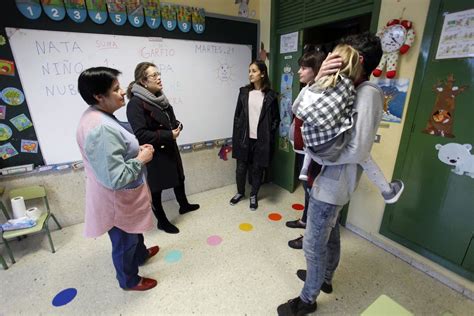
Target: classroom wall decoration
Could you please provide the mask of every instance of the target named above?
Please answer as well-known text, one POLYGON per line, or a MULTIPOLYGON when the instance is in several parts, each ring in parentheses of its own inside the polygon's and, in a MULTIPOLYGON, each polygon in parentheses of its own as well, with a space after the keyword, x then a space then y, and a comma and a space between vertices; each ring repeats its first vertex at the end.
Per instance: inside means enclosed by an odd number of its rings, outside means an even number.
POLYGON ((399 54, 403 54, 407 53, 414 41, 415 37, 415 32, 411 21, 399 19, 393 19, 388 22, 384 28, 377 33, 377 35, 381 40, 383 54, 379 64, 373 72, 372 74, 376 77, 380 76, 386 67, 386 77, 390 79, 396 76, 399 54))
POLYGON ((444 17, 444 21, 436 55, 436 59, 461 58, 470 57, 474 57, 474 9, 471 9, 463 11, 446 14, 444 17))
POLYGON ((281 79, 281 85, 280 89, 281 93, 280 104, 280 111, 279 142, 279 149, 288 152, 289 150, 289 131, 292 120, 293 115, 291 107, 292 107, 292 96, 293 74, 292 70, 290 65, 285 65, 281 79))
POLYGON ((372 81, 377 84, 382 90, 384 94, 384 98, 383 115, 382 120, 388 122, 401 123, 403 113, 405 105, 407 92, 409 85, 409 79, 376 79, 372 81))
POLYGON ((472 148, 471 144, 448 143, 444 145, 439 144, 435 145, 436 150, 438 150, 438 159, 442 162, 448 165, 455 166, 450 170, 454 173, 458 175, 465 175, 470 177, 474 179, 474 155, 470 152, 472 148))
POLYGON ((454 84, 456 81, 453 74, 450 74, 445 81, 439 80, 433 87, 433 92, 436 93, 436 99, 425 128, 422 132, 432 135, 450 138, 454 138, 453 129, 455 111, 456 107, 456 97, 467 89, 467 85, 459 86, 454 84))
POLYGON ((84 22, 87 16, 94 22, 98 24, 104 24, 109 17, 115 25, 124 25, 127 21, 132 25, 136 27, 141 27, 146 23, 149 28, 154 29, 159 28, 161 23, 165 29, 172 32, 177 26, 180 31, 187 33, 192 29, 198 34, 202 34, 205 29, 205 9, 165 3, 160 3, 160 0, 40 0, 15 0, 17 8, 25 17, 34 20, 39 18, 43 12, 51 19, 55 21, 62 21, 66 16, 75 22, 80 23, 84 22))

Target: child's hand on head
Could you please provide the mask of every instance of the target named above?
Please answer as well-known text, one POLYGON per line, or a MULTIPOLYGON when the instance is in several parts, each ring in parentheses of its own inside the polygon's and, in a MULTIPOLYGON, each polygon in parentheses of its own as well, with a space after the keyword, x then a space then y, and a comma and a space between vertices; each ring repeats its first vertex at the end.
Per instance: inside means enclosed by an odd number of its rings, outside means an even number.
POLYGON ((315 78, 315 82, 322 78, 322 77, 336 73, 340 68, 342 64, 342 59, 338 54, 334 53, 334 54, 330 52, 326 58, 323 62, 316 77, 315 78))

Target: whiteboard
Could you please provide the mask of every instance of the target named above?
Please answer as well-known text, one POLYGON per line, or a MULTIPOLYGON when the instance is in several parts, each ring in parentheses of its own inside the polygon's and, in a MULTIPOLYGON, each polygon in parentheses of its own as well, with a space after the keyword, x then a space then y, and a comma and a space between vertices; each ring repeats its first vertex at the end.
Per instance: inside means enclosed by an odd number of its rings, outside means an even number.
MULTIPOLYGON (((75 134, 80 117, 88 106, 81 98, 77 90, 77 78, 82 71, 90 67, 106 66, 118 69, 123 73, 119 78, 122 88, 126 89, 128 85, 134 78, 133 73, 137 63, 147 61, 155 63, 161 72, 165 93, 174 109, 177 119, 183 123, 184 128, 178 139, 178 144, 187 144, 231 137, 232 133, 233 117, 239 88, 248 82, 248 66, 251 61, 251 46, 243 45, 197 41, 115 35, 6 28, 6 30, 44 159, 46 164, 54 164, 82 160, 76 143, 75 134)), ((126 112, 124 107, 114 114, 121 120, 126 120, 126 112)))

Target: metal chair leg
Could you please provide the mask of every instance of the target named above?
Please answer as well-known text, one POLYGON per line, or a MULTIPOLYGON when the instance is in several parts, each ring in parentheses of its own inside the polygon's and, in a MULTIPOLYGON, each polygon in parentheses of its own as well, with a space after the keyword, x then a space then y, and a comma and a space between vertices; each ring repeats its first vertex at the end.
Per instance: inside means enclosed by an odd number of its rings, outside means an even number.
POLYGON ((6 247, 8 253, 10 257, 12 264, 16 263, 15 258, 14 260, 13 254, 7 240, 3 238, 2 239, 6 247))
POLYGON ((59 223, 54 215, 55 214, 50 213, 50 215, 60 230, 61 229, 62 229, 61 225, 59 223))
POLYGON ((48 227, 46 227, 46 231, 49 241, 52 251, 52 253, 55 253, 55 250, 51 236, 50 231, 48 227))
POLYGON ((7 270, 8 268, 8 266, 2 255, 0 255, 0 262, 4 269, 7 270))

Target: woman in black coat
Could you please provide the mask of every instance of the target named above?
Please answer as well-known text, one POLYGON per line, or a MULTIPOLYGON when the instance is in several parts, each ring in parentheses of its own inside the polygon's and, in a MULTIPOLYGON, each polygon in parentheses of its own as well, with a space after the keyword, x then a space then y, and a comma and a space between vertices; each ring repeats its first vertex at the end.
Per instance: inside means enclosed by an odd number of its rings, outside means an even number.
POLYGON ((238 192, 230 201, 231 206, 237 204, 245 195, 245 180, 248 171, 251 184, 250 203, 250 209, 255 211, 258 207, 258 200, 257 196, 262 180, 264 168, 269 167, 273 152, 274 147, 275 133, 278 128, 280 120, 277 93, 270 88, 270 83, 266 66, 264 62, 258 60, 249 65, 249 76, 250 84, 244 87, 240 88, 234 119, 232 143, 232 157, 237 159, 236 178, 238 192))
POLYGON ((182 214, 199 209, 199 204, 190 204, 186 198, 184 182, 184 172, 180 155, 176 140, 184 126, 176 118, 173 110, 162 90, 163 88, 159 71, 153 63, 143 62, 137 65, 135 71, 135 80, 128 86, 127 95, 130 101, 127 106, 127 118, 140 144, 152 144, 156 150, 152 161, 147 164, 147 179, 152 195, 154 213, 158 221, 158 228, 168 233, 179 233, 178 228, 169 222, 162 205, 161 194, 164 189, 173 188, 178 202, 180 206, 179 213, 182 214))

